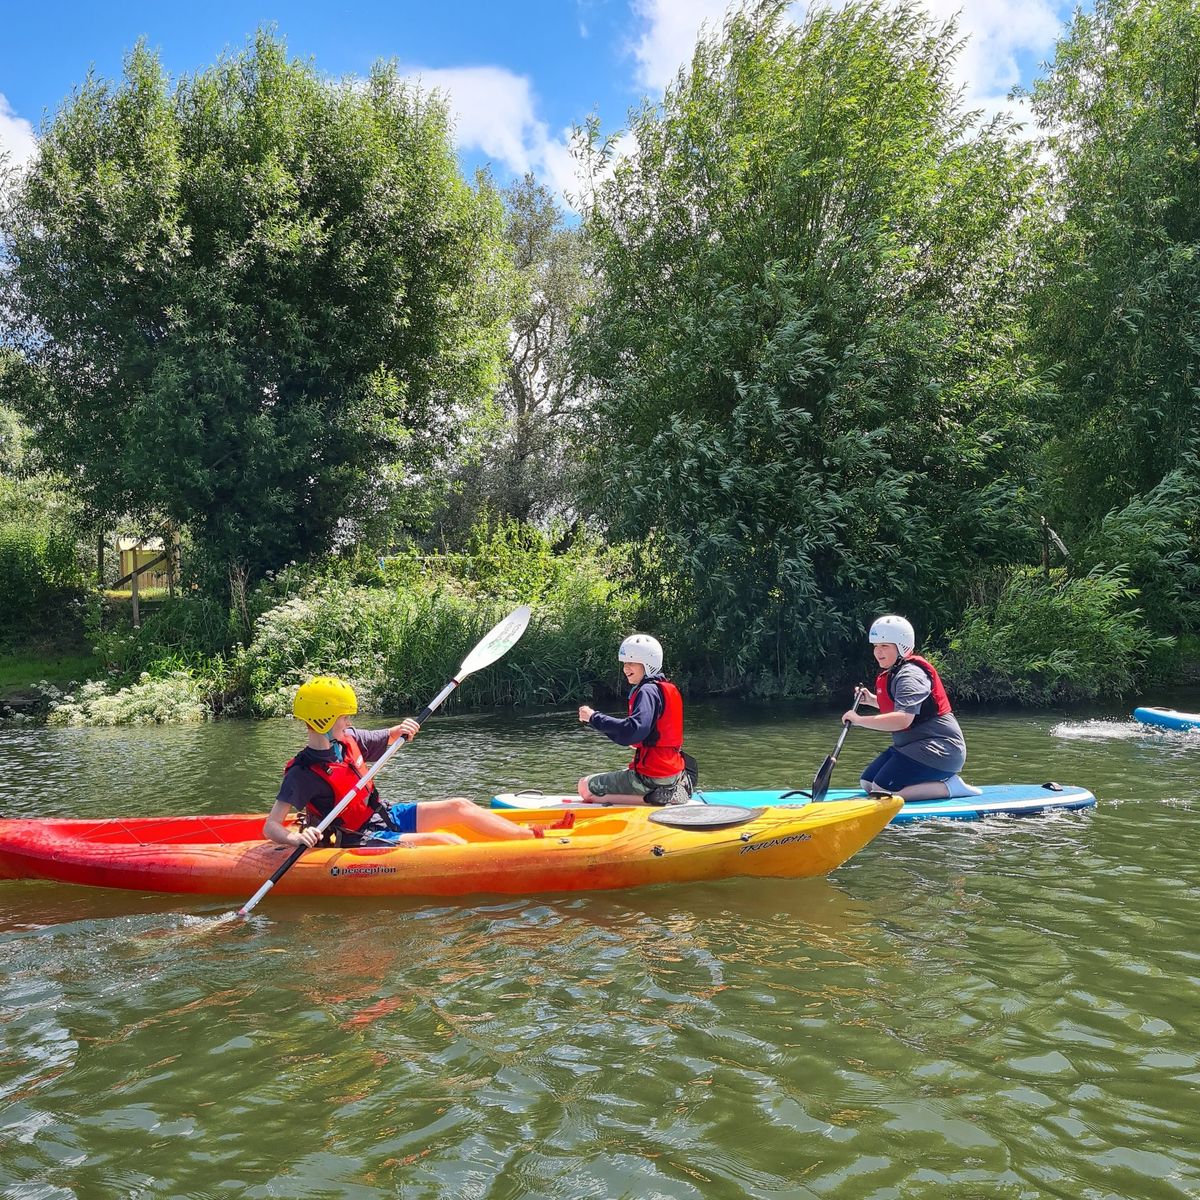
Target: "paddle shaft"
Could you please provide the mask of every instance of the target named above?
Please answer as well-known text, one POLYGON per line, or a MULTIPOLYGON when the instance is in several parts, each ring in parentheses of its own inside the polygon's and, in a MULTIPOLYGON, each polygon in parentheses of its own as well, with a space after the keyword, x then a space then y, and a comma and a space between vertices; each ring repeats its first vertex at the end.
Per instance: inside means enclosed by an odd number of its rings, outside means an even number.
MULTIPOLYGON (((420 727, 468 675, 494 662, 510 649, 522 635, 530 617, 529 606, 521 606, 493 628, 473 649, 463 662, 458 672, 414 719, 420 727)), ((320 835, 337 818, 358 792, 362 791, 389 758, 409 740, 403 737, 392 744, 315 828, 320 835)), ((296 847, 246 904, 238 910, 238 916, 246 916, 290 869, 309 847, 301 845, 296 847)))
MULTIPOLYGON (((814 779, 812 790, 812 800, 817 801, 822 800, 827 792, 833 769, 835 765, 851 726, 850 720, 844 720, 842 724, 842 728, 832 753, 826 758, 814 779)), ((855 690, 855 698, 851 711, 856 713, 861 702, 863 689, 861 685, 855 690)))
MULTIPOLYGON (((842 728, 831 756, 834 762, 836 762, 843 746, 849 731, 851 727, 851 723, 847 720, 842 722, 842 728)), ((861 700, 861 690, 856 690, 855 699, 851 712, 857 713, 861 700)))

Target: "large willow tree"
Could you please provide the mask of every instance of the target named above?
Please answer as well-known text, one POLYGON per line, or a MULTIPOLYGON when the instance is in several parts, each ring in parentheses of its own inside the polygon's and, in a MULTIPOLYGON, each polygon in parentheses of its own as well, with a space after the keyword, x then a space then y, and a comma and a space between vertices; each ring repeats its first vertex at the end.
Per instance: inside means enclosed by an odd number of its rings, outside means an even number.
POLYGON ((1059 503, 1073 533, 1086 533, 1110 509, 1147 495, 1174 471, 1175 485, 1187 486, 1194 555, 1197 559, 1195 497, 1200 481, 1194 455, 1200 448, 1200 9, 1193 0, 1098 0, 1093 12, 1078 11, 1047 75, 1033 91, 1033 107, 1049 131, 1062 216, 1050 249, 1046 277, 1033 306, 1038 349, 1058 370, 1059 400, 1050 414, 1059 428, 1049 474, 1059 481, 1059 503))
POLYGON ((371 512, 385 468, 419 467, 450 438, 463 412, 493 389, 503 348, 502 313, 492 300, 503 272, 498 251, 502 211, 495 195, 471 189, 460 176, 443 103, 404 84, 393 66, 378 65, 366 80, 330 82, 309 63, 289 59, 283 42, 261 32, 245 51, 173 84, 144 45, 130 53, 118 83, 89 76, 44 129, 33 166, 10 190, 0 234, 8 262, 0 278, 15 334, 40 372, 47 393, 30 416, 45 447, 98 515, 156 513, 187 529, 211 578, 220 580, 234 563, 251 574, 328 546, 342 522, 371 512))
POLYGON ((825 652, 861 645, 866 618, 894 607, 911 615, 925 634, 957 615, 959 601, 979 564, 1006 558, 1023 536, 1015 469, 1027 447, 1022 415, 1038 382, 1016 348, 1025 223, 1039 212, 1032 160, 1001 123, 982 126, 961 107, 951 74, 957 48, 953 28, 933 25, 916 7, 864 5, 811 13, 799 28, 788 22, 784 3, 762 3, 730 18, 719 35, 703 42, 660 104, 632 117, 636 153, 595 189, 587 225, 596 247, 600 295, 590 319, 588 363, 597 390, 596 467, 591 492, 614 531, 638 545, 647 593, 658 601, 658 626, 697 640, 709 652, 712 682, 760 674, 763 688, 800 686, 825 652))

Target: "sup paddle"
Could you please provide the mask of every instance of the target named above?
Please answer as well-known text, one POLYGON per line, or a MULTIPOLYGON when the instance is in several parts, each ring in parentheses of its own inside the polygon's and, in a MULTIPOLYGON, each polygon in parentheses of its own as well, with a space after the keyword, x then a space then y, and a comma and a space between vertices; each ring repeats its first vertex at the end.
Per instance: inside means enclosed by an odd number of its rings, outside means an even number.
MULTIPOLYGON (((823 800, 828 791, 833 769, 836 764, 844 742, 851 726, 849 721, 843 721, 841 731, 832 753, 826 757, 814 779, 811 791, 812 801, 818 802, 823 800)), ((861 685, 855 690, 855 699, 851 711, 857 712, 861 699, 863 690, 861 685)))
MULTIPOLYGON (((498 660, 520 639, 530 619, 530 606, 524 605, 516 609, 489 631, 464 660, 457 673, 415 718, 417 725, 423 725, 460 683, 470 675, 498 660)), ((334 821, 359 791, 363 790, 372 778, 395 752, 408 742, 408 738, 401 738, 392 744, 350 791, 344 796, 315 828, 320 835, 334 821)), ((304 853, 309 847, 302 845, 296 848, 251 898, 236 913, 246 917, 304 853)))

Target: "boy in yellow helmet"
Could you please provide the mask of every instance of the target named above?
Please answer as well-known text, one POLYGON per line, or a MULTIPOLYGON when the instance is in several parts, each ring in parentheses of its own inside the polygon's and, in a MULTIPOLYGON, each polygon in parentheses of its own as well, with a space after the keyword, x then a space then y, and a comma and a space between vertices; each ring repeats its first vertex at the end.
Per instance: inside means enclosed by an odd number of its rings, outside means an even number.
MULTIPOLYGON (((400 738, 413 739, 421 728, 411 717, 385 730, 364 730, 349 726, 348 718, 357 712, 357 699, 350 685, 335 677, 319 676, 300 686, 293 701, 293 714, 308 726, 307 746, 286 765, 282 785, 264 826, 264 836, 277 844, 313 847, 320 838, 315 827, 366 773, 365 764, 379 760, 388 746, 400 738), (307 815, 306 827, 284 824, 293 809, 307 815)), ((462 798, 385 806, 372 783, 343 810, 333 825, 339 845, 355 845, 370 841, 411 845, 464 843, 464 839, 443 829, 450 825, 465 826, 495 840, 531 839, 542 831, 515 824, 462 798)))

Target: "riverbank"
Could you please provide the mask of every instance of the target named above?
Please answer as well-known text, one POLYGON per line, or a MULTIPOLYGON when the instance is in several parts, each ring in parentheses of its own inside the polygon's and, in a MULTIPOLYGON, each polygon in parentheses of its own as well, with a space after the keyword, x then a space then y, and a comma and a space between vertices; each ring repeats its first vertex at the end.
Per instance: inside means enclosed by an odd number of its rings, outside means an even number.
MULTIPOLYGON (((682 625, 633 589, 623 570, 627 557, 615 549, 581 540, 563 552, 511 546, 499 539, 487 551, 469 555, 405 555, 388 559, 287 568, 227 606, 194 591, 144 606, 136 629, 129 605, 111 594, 80 598, 77 622, 14 641, 0 659, 0 714, 69 725, 169 724, 230 716, 266 717, 287 714, 296 685, 313 674, 336 674, 354 684, 363 713, 411 711, 422 706, 457 668, 463 654, 488 628, 520 602, 534 607, 529 630, 502 666, 481 673, 459 704, 483 707, 619 702, 615 649, 632 628, 649 629, 665 643, 667 673, 692 699, 735 695, 745 700, 830 702, 873 670, 865 643, 848 642, 799 670, 794 647, 779 656, 778 670, 738 665, 720 653, 720 634, 682 625)), ((959 708, 995 704, 1031 707, 1153 695, 1200 678, 1200 637, 1156 638, 1140 621, 1119 576, 1019 573, 990 607, 970 609, 961 626, 921 650, 937 664, 959 708)))

